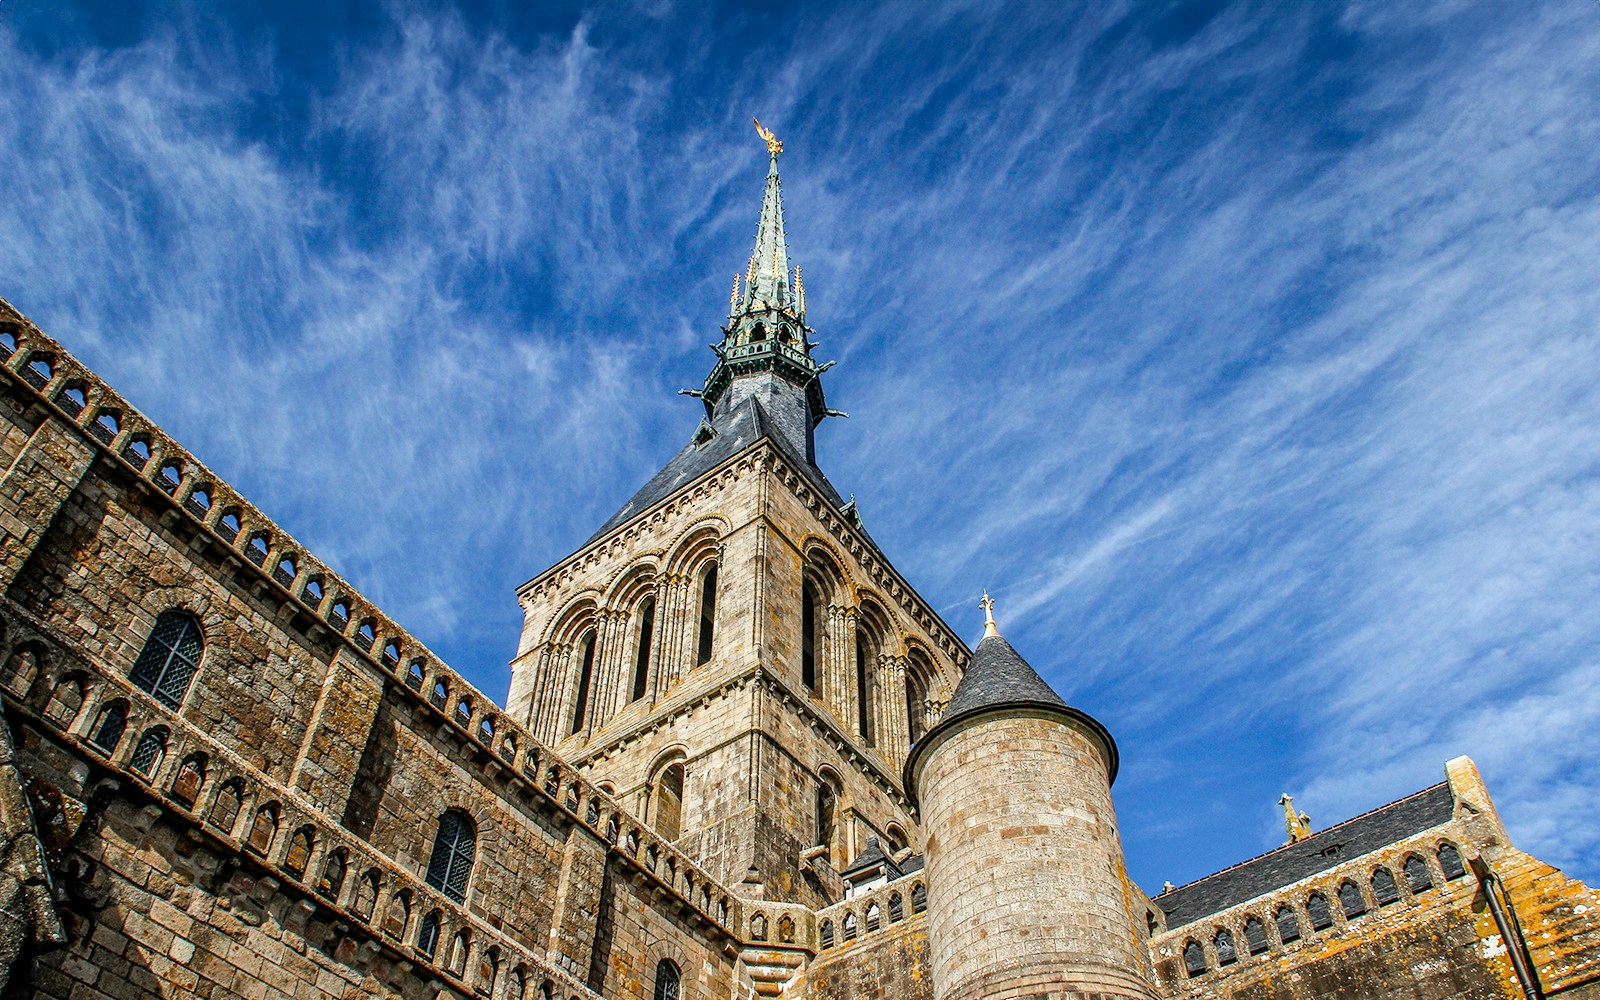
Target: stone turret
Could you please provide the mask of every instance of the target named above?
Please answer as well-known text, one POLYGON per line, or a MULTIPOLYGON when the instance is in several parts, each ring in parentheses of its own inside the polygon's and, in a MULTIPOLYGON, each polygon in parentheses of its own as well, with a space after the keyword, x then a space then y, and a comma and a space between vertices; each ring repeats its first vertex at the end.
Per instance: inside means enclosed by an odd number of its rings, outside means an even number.
POLYGON ((1068 706, 995 629, 992 619, 941 722, 915 744, 905 766, 905 787, 919 805, 926 840, 929 904, 928 935, 936 1000, 994 1000, 1017 997, 1154 997, 1132 902, 1110 791, 1117 767, 1117 749, 1108 731, 1088 714, 1068 706))

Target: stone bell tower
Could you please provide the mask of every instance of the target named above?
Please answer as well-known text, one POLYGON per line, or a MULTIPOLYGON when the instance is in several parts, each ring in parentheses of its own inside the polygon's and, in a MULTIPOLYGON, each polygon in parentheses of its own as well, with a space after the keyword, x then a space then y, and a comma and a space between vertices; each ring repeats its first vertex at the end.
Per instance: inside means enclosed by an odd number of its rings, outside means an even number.
POLYGON ((1088 714, 1067 705, 997 631, 991 613, 984 636, 941 721, 913 749, 905 766, 905 783, 919 801, 926 843, 929 903, 929 939, 935 1000, 997 1000, 1021 997, 1154 997, 1145 945, 1134 918, 1133 890, 1128 879, 1110 791, 1117 767, 1117 749, 1108 731, 1088 714))
POLYGON ((832 365, 816 360, 799 270, 790 268, 778 166, 782 143, 760 128, 770 157, 753 253, 733 288, 714 363, 701 389, 683 390, 705 409, 687 444, 580 548, 518 589, 524 623, 507 710, 716 877, 773 900, 827 905, 843 893, 841 871, 872 837, 899 852, 921 845, 899 773, 907 751, 952 691, 968 650, 886 560, 817 464, 814 429, 828 415, 820 376, 832 365))

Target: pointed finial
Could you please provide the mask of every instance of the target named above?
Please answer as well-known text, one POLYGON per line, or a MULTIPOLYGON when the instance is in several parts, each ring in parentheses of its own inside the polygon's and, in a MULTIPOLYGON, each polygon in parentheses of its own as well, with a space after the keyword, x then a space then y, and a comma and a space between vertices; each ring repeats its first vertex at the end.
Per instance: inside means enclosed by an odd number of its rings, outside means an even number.
POLYGON ((736 272, 733 277, 733 281, 732 290, 730 296, 730 316, 737 312, 737 307, 739 299, 740 275, 736 272))
POLYGON ((1292 844, 1305 839, 1312 835, 1311 821, 1309 816, 1303 812, 1297 812, 1294 807, 1292 798, 1286 791, 1280 798, 1279 803, 1284 812, 1286 830, 1288 837, 1285 844, 1292 844))
POLYGON ((985 611, 986 616, 984 637, 998 637, 999 633, 992 612, 995 604, 986 591, 978 606, 985 611))
POLYGON ((805 312, 805 295, 800 266, 796 266, 795 271, 795 285, 798 313, 803 316, 805 312))
POLYGON ((762 126, 758 119, 752 119, 759 134, 766 143, 770 155, 774 159, 783 152, 783 143, 768 129, 762 126))

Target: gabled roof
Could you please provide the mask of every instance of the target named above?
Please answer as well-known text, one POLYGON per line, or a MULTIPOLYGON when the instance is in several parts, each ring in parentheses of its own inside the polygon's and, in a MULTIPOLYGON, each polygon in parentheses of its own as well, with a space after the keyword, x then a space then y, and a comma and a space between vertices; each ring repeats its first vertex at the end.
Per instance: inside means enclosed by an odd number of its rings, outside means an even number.
POLYGON ((842 499, 823 473, 800 451, 794 440, 794 431, 768 413, 759 396, 750 395, 700 427, 693 439, 657 473, 584 544, 591 543, 762 439, 769 439, 795 463, 823 496, 837 507, 844 505, 842 499))
POLYGON ((1167 915, 1169 929, 1185 925, 1323 872, 1338 865, 1449 821, 1453 817, 1454 797, 1446 781, 1239 864, 1154 897, 1154 901, 1167 915))

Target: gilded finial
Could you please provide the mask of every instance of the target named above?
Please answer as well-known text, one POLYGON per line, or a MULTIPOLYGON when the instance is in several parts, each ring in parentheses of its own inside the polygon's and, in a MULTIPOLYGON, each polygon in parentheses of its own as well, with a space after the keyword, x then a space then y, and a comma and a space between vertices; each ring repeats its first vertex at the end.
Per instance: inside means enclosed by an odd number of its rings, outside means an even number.
POLYGON ((740 278, 740 274, 734 273, 733 280, 732 290, 730 294, 730 315, 733 315, 737 310, 737 306, 739 298, 740 278))
POLYGON ((801 269, 796 265, 795 272, 795 288, 798 311, 803 315, 805 311, 805 304, 804 287, 801 275, 801 269))
POLYGON ((758 119, 753 119, 757 132, 765 142, 771 156, 775 158, 783 152, 783 143, 768 129, 762 126, 758 119))
POLYGON ((985 591, 982 599, 979 603, 979 607, 985 611, 986 616, 984 637, 998 637, 999 633, 992 612, 995 603, 985 591))

